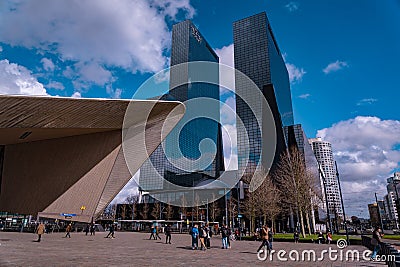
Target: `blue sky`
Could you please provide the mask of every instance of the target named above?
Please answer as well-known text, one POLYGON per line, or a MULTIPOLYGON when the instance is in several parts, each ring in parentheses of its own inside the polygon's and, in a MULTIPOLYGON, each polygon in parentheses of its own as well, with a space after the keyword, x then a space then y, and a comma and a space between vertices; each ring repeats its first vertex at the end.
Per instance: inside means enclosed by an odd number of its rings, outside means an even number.
MULTIPOLYGON (((44 0, 40 1, 2 1, 0 5, 0 94, 43 94, 80 97, 131 98, 137 88, 149 77, 169 64, 171 25, 186 18, 192 19, 207 40, 220 56, 222 62, 232 64, 232 22, 266 10, 279 46, 284 56, 291 79, 291 87, 295 121, 302 124, 309 137, 321 136, 332 143, 341 174, 346 205, 352 214, 366 216, 366 204, 373 201, 375 191, 381 198, 385 193, 385 179, 395 170, 399 168, 400 118, 396 103, 400 96, 397 65, 400 60, 400 0, 376 1, 369 0, 285 1, 279 0, 219 1, 183 0, 175 1, 147 0, 93 1, 77 2, 44 0)), ((227 131, 235 136, 232 118, 226 118, 227 131)), ((228 97, 224 98, 232 105, 234 101, 228 97)), ((233 148, 236 144, 227 144, 233 148)))

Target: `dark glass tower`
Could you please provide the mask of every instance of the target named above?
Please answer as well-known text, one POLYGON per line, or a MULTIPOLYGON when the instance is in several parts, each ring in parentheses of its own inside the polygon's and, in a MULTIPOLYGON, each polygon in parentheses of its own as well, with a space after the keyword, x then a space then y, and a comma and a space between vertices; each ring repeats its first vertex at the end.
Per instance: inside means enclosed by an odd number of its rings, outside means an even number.
POLYGON ((197 175, 190 176, 190 173, 201 172, 210 177, 218 177, 220 171, 224 170, 222 143, 222 135, 219 120, 220 116, 219 97, 219 69, 217 63, 204 69, 189 65, 173 67, 183 63, 202 61, 218 63, 219 58, 192 22, 188 20, 173 26, 172 37, 171 65, 170 78, 170 89, 168 94, 163 96, 162 99, 169 100, 177 100, 185 103, 187 113, 165 140, 152 154, 142 167, 140 171, 140 187, 144 190, 156 190, 165 189, 164 178, 178 185, 185 186, 198 184, 197 175), (214 100, 206 106, 197 105, 202 98, 214 100), (192 82, 204 78, 209 82, 192 82), (186 181, 192 177, 192 181, 186 181))
MULTIPOLYGON (((282 126, 293 125, 293 114, 290 89, 289 77, 285 64, 269 23, 266 13, 264 12, 240 20, 233 23, 234 47, 234 56, 235 68, 249 77, 257 86, 267 100, 271 108, 273 114, 276 127, 277 144, 276 148, 275 163, 279 157, 279 153, 284 149, 284 139, 282 126), (270 105, 275 103, 276 107, 270 105)), ((237 131, 238 145, 238 165, 239 171, 247 171, 252 170, 252 165, 256 166, 260 161, 266 170, 268 167, 263 156, 266 152, 268 145, 264 142, 271 142, 268 136, 268 125, 257 125, 257 118, 264 124, 263 114, 267 112, 262 104, 262 100, 257 97, 254 88, 248 88, 242 80, 236 74, 235 81, 235 89, 237 93, 247 99, 247 105, 238 95, 236 98, 236 108, 238 116, 243 122, 243 127, 238 127, 237 131), (246 146, 245 140, 249 140, 246 146)))

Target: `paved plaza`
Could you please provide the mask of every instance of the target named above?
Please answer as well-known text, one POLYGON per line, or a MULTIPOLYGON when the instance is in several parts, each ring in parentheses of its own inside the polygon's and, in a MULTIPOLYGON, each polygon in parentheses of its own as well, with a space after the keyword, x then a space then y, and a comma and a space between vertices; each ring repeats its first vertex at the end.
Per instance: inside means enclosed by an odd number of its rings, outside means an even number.
MULTIPOLYGON (((217 236, 212 238, 211 249, 204 251, 193 251, 190 246, 192 238, 187 234, 172 234, 172 244, 165 244, 165 235, 160 235, 163 240, 147 240, 150 234, 142 233, 116 232, 115 239, 104 238, 107 232, 97 232, 95 236, 87 236, 83 233, 72 233, 70 238, 65 238, 63 233, 44 234, 41 243, 35 242, 37 235, 28 233, 16 233, 0 232, 0 266, 159 266, 286 266, 385 266, 385 264, 361 259, 357 262, 333 261, 329 260, 328 253, 323 261, 307 262, 298 262, 290 260, 286 262, 279 262, 275 256, 273 261, 259 261, 256 251, 260 243, 255 241, 232 241, 232 249, 221 249, 221 239, 217 236)), ((318 258, 323 249, 338 249, 335 245, 301 244, 274 242, 275 251, 284 250, 288 252, 296 248, 300 253, 304 250, 314 249, 318 258)), ((361 246, 351 246, 346 249, 363 251, 366 249, 361 246)))

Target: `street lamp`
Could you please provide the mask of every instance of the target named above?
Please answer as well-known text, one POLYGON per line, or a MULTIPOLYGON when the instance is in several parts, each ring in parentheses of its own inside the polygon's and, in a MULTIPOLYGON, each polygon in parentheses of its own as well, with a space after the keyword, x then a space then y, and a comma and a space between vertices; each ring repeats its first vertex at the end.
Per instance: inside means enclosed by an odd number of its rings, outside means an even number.
MULTIPOLYGON (((340 181, 340 178, 338 170, 336 160, 335 162, 336 174, 338 182, 340 196, 342 208, 343 215, 344 219, 344 223, 346 234, 346 240, 348 245, 350 244, 349 241, 349 237, 347 223, 346 218, 344 205, 342 193, 340 181)), ((383 231, 383 228, 382 229, 383 231)))
POLYGON ((330 218, 329 208, 328 203, 328 199, 326 186, 326 180, 325 175, 322 169, 321 170, 321 165, 319 161, 318 163, 318 169, 323 181, 324 190, 325 196, 325 200, 326 204, 327 212, 328 225, 330 229, 331 232, 332 230, 332 226, 330 218))

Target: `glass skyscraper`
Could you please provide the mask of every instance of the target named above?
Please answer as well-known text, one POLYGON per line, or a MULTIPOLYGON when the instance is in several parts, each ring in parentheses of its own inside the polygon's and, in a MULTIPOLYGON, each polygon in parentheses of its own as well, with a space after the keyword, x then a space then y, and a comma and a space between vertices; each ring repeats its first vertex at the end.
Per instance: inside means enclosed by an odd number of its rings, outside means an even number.
POLYGON ((217 64, 210 64, 207 69, 200 69, 189 64, 179 65, 185 63, 201 61, 219 63, 219 58, 192 22, 187 20, 173 26, 170 77, 170 86, 168 94, 160 98, 166 100, 177 100, 185 103, 186 112, 184 117, 144 164, 141 168, 139 182, 141 189, 146 191, 166 189, 165 179, 180 186, 195 185, 201 181, 195 181, 199 175, 190 176, 190 173, 201 172, 210 177, 218 177, 220 171, 224 170, 222 143, 222 135, 219 120, 220 116, 219 95, 219 69, 217 64), (202 99, 210 100, 206 107, 195 103, 201 103, 202 99), (190 82, 199 80, 205 76, 207 82, 190 82), (194 181, 186 181, 192 177, 194 181))
MULTIPOLYGON (((284 139, 282 126, 293 125, 293 114, 290 89, 289 77, 285 64, 269 23, 266 13, 264 12, 240 20, 233 23, 234 47, 234 56, 235 68, 249 77, 268 100, 269 105, 276 102, 277 110, 271 109, 275 120, 277 136, 277 145, 274 163, 279 158, 279 154, 282 150, 282 145, 285 141, 284 139)), ((247 173, 254 171, 252 166, 256 166, 261 162, 264 169, 268 168, 264 158, 267 153, 267 147, 266 142, 272 142, 271 137, 268 136, 268 125, 258 125, 257 120, 264 124, 264 114, 268 111, 262 104, 263 100, 259 98, 255 92, 255 88, 248 88, 238 75, 235 75, 236 105, 237 116, 244 122, 241 127, 237 122, 238 154, 238 169, 247 173), (246 104, 238 94, 246 98, 246 104)))

